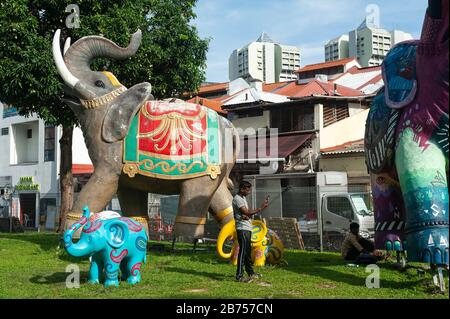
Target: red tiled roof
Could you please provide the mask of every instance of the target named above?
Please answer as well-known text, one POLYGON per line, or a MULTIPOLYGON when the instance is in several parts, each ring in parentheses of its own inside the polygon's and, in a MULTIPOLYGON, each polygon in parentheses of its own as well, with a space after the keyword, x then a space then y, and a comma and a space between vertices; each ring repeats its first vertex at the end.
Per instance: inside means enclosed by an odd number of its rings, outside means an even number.
POLYGON ((227 94, 217 97, 213 98, 209 98, 209 100, 217 101, 222 102, 226 101, 230 96, 227 94))
POLYGON ((361 140, 352 141, 348 142, 338 145, 326 148, 321 149, 320 152, 323 153, 327 153, 334 152, 332 153, 347 152, 359 152, 363 151, 364 145, 364 139, 359 139, 361 140))
POLYGON ((202 94, 215 92, 226 91, 228 88, 229 82, 226 82, 222 83, 218 83, 206 85, 199 88, 198 94, 202 94))
POLYGON ((345 65, 357 59, 354 57, 349 57, 351 58, 346 58, 344 59, 326 62, 314 64, 307 65, 302 68, 298 69, 295 73, 300 73, 313 70, 316 70, 328 68, 345 65))
POLYGON ((356 90, 340 85, 336 85, 336 93, 334 90, 334 84, 330 82, 325 83, 317 80, 313 80, 307 83, 299 84, 293 82, 286 86, 275 92, 277 94, 293 97, 303 97, 315 95, 342 96, 360 96, 364 94, 360 91, 356 90))
MULTIPOLYGON (((325 94, 323 95, 336 96, 334 95, 341 96, 360 96, 364 94, 361 91, 350 88, 345 86, 339 85, 329 82, 326 83, 322 82, 316 80, 315 82, 320 85, 323 90, 325 94)), ((301 95, 299 96, 303 96, 305 95, 301 95)))
POLYGON ((296 94, 305 87, 308 83, 302 84, 297 84, 297 82, 293 81, 295 82, 291 82, 287 85, 281 88, 275 92, 274 93, 286 96, 293 96, 296 94))
POLYGON ((226 114, 227 112, 221 108, 223 103, 219 102, 216 100, 209 99, 196 96, 196 97, 193 98, 187 101, 188 102, 192 103, 196 103, 207 107, 217 112, 222 114, 226 114))
POLYGON ((354 66, 348 70, 349 73, 354 74, 365 73, 370 72, 379 71, 381 70, 381 66, 375 66, 369 67, 359 68, 356 66, 354 66))
POLYGON ((278 94, 278 92, 273 92, 281 88, 285 87, 291 83, 292 81, 290 82, 281 82, 268 84, 264 83, 263 86, 263 91, 267 92, 276 93, 278 94))
POLYGON ((94 171, 94 166, 91 164, 73 164, 72 167, 72 173, 73 175, 88 174, 92 174, 94 171))

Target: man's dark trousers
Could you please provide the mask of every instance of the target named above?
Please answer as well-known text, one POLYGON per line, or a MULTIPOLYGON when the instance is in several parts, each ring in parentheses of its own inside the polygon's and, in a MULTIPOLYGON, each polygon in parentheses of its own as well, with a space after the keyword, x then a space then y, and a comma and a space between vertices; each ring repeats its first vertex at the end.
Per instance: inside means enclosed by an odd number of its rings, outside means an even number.
MULTIPOLYGON (((357 263, 369 264, 373 264, 377 262, 378 260, 376 257, 366 253, 361 253, 354 247, 352 247, 348 252, 346 256, 345 255, 345 260, 354 261, 357 263)), ((358 241, 361 246, 362 246, 364 250, 370 253, 374 252, 375 248, 373 243, 367 239, 361 238, 358 241)))
POLYGON ((254 274, 252 262, 251 257, 251 236, 252 232, 245 230, 237 230, 237 237, 239 246, 239 250, 237 264, 237 268, 236 279, 240 279, 244 274, 244 268, 248 275, 250 276, 254 274))

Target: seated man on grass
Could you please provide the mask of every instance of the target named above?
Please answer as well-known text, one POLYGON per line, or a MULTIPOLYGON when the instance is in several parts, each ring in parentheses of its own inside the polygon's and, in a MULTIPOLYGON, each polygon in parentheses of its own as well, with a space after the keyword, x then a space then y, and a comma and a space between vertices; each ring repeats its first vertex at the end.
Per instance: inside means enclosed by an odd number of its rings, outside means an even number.
POLYGON ((350 223, 350 230, 342 244, 341 253, 345 260, 353 262, 357 264, 375 264, 380 258, 374 254, 375 251, 374 244, 370 241, 361 237, 359 234, 359 223, 350 223))

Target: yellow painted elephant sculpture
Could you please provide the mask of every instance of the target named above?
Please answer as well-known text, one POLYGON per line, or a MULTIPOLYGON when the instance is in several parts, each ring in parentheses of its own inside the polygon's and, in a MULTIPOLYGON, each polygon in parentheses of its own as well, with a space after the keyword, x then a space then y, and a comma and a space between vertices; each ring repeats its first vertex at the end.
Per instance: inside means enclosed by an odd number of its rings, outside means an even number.
MULTIPOLYGON (((253 227, 251 240, 252 244, 252 259, 254 266, 263 266, 267 264, 275 265, 281 262, 282 260, 284 250, 284 246, 282 242, 275 232, 267 228, 267 226, 261 220, 255 220, 251 223, 253 227)), ((232 265, 237 265, 237 260, 239 248, 234 220, 224 226, 220 231, 217 242, 217 252, 222 258, 231 259, 232 265), (233 245, 231 251, 226 254, 223 249, 224 243, 228 240, 233 240, 233 245)))

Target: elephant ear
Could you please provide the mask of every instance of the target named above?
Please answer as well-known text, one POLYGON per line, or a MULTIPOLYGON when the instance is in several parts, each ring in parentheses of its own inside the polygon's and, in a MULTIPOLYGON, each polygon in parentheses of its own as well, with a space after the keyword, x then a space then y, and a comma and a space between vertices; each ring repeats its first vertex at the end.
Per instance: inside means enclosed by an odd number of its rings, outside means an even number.
POLYGON ((128 225, 124 222, 118 219, 114 219, 107 223, 106 230, 106 239, 109 245, 115 249, 119 248, 124 245, 126 241, 127 241, 129 236, 129 232, 128 225))
POLYGON ((267 227, 264 222, 263 222, 259 220, 254 220, 252 223, 253 228, 252 231, 252 235, 251 239, 252 243, 255 243, 260 242, 264 240, 266 236, 268 231, 267 227))
POLYGON ((400 109, 411 103, 414 99, 417 91, 416 56, 417 41, 407 41, 398 44, 391 49, 382 64, 382 72, 384 84, 385 98, 386 104, 393 109, 400 109))
POLYGON ((103 121, 102 130, 102 136, 105 141, 111 143, 123 140, 127 134, 131 121, 139 109, 144 103, 145 101, 153 99, 151 92, 151 85, 148 83, 142 83, 132 87, 120 95, 112 101, 103 121))

